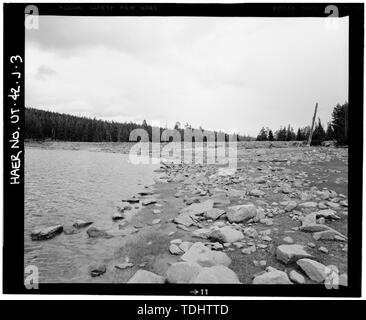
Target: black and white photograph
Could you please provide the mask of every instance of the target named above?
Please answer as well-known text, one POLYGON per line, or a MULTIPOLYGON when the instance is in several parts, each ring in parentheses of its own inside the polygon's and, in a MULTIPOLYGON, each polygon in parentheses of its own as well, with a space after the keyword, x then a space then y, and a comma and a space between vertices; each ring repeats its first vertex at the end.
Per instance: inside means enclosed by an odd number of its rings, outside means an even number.
POLYGON ((354 207, 351 202, 349 172, 362 175, 362 123, 349 120, 363 113, 362 99, 352 103, 350 73, 351 57, 351 17, 342 11, 343 5, 318 5, 315 16, 307 16, 306 8, 297 6, 294 12, 305 12, 304 16, 293 14, 286 6, 268 7, 272 14, 246 14, 245 5, 237 16, 228 9, 221 14, 184 13, 176 15, 164 12, 164 5, 96 4, 54 4, 50 14, 40 5, 24 5, 24 55, 13 53, 7 59, 13 90, 4 92, 4 100, 10 107, 22 109, 19 114, 21 126, 16 123, 17 110, 4 111, 4 120, 17 129, 3 138, 10 150, 12 165, 7 182, 11 187, 21 183, 25 199, 17 198, 24 208, 24 216, 18 215, 23 250, 23 281, 26 289, 51 285, 107 285, 154 284, 163 290, 189 284, 188 295, 211 295, 210 288, 228 285, 232 288, 281 288, 298 288, 297 294, 314 287, 321 289, 324 295, 347 289, 352 276, 349 265, 352 251, 362 248, 358 237, 349 242, 353 228, 360 227, 362 187, 354 194, 354 207), (358 162, 351 162, 349 144, 361 141, 358 162), (19 130, 23 153, 17 153, 19 130), (23 159, 19 173, 16 165, 19 155, 23 159), (16 86, 17 77, 23 81, 21 88, 16 86), (20 95, 25 105, 16 105, 20 95))

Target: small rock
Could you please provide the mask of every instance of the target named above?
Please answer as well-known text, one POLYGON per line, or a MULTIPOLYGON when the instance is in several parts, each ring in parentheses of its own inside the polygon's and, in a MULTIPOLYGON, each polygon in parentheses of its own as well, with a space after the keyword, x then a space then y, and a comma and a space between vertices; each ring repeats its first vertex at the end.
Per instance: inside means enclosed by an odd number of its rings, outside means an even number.
POLYGON ((288 244, 290 244, 294 243, 294 241, 291 237, 287 236, 288 237, 283 238, 283 241, 288 244))
POLYGON ((292 282, 299 284, 305 284, 305 279, 301 274, 294 270, 291 270, 289 274, 289 277, 292 282))
POLYGON ((328 249, 322 246, 323 247, 319 247, 318 251, 319 249, 319 251, 324 253, 327 254, 329 252, 328 249))
POLYGON ((175 244, 171 244, 169 248, 170 253, 174 255, 178 255, 183 253, 183 251, 175 244))

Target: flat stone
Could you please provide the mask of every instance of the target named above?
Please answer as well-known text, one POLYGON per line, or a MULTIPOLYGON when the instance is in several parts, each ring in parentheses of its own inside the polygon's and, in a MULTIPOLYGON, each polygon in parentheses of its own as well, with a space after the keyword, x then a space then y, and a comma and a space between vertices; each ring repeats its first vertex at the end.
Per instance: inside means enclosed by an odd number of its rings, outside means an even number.
POLYGON ((309 253, 306 252, 304 246, 296 244, 291 244, 287 245, 281 245, 277 247, 276 253, 276 257, 277 259, 285 264, 289 264, 295 262, 301 258, 305 258, 312 257, 309 253))
POLYGON ((36 229, 31 233, 31 239, 34 241, 39 240, 43 240, 50 239, 61 233, 63 230, 63 226, 61 225, 53 225, 55 226, 44 227, 36 229))
POLYGON ((129 283, 163 283, 165 282, 165 278, 154 273, 144 270, 140 269, 126 282, 129 283))

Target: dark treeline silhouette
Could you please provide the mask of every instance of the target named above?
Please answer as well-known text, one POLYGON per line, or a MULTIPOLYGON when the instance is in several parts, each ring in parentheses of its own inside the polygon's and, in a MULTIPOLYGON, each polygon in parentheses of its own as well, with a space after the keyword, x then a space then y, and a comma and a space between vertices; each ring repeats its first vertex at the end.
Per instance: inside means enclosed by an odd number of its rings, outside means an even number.
MULTIPOLYGON (((25 108, 25 139, 34 140, 48 140, 71 141, 94 142, 128 142, 130 138, 130 133, 135 129, 145 129, 148 133, 150 142, 152 135, 152 126, 148 125, 145 119, 141 124, 130 122, 121 123, 112 121, 107 121, 83 117, 31 108, 25 108)), ((187 123, 182 129, 179 122, 174 126, 179 132, 182 140, 184 137, 184 129, 194 129, 187 123)), ((237 140, 242 141, 252 140, 255 139, 244 135, 238 135, 237 140)), ((225 136, 225 141, 229 141, 229 135, 221 132, 225 136)), ((165 128, 159 128, 161 137, 165 128)), ((214 132, 216 138, 219 132, 214 132)), ((171 137, 166 141, 173 141, 171 137)), ((201 126, 198 130, 204 130, 201 126)))
MULTIPOLYGON (((312 138, 312 145, 319 145, 324 141, 333 141, 338 145, 348 145, 348 101, 342 105, 338 104, 333 110, 332 115, 332 121, 327 124, 327 129, 325 130, 319 118, 314 127, 312 138)), ((256 139, 258 141, 307 141, 310 134, 310 126, 306 126, 298 129, 296 133, 292 127, 290 125, 281 127, 274 133, 269 127, 262 127, 256 139)))

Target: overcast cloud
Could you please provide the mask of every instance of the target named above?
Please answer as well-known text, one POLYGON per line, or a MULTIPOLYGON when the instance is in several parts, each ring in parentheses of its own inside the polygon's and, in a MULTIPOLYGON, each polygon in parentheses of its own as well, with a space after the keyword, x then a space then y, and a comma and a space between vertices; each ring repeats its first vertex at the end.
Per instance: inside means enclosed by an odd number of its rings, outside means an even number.
POLYGON ((268 126, 274 130, 289 123, 295 128, 310 124, 315 102, 319 102, 319 116, 324 123, 329 121, 333 107, 348 100, 348 18, 339 19, 338 29, 327 29, 322 18, 222 18, 144 17, 49 17, 41 16, 39 30, 26 31, 26 105, 47 110, 100 118, 108 120, 141 122, 145 118, 149 124, 172 127, 176 121, 207 129, 218 129, 256 135, 262 126, 268 126))

